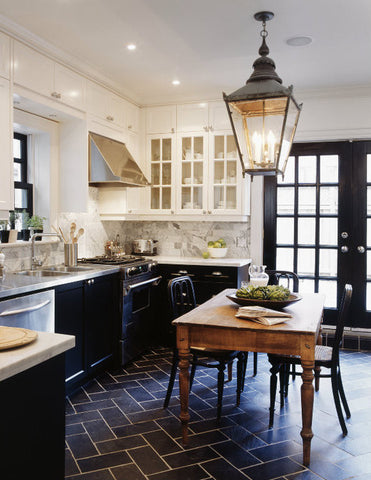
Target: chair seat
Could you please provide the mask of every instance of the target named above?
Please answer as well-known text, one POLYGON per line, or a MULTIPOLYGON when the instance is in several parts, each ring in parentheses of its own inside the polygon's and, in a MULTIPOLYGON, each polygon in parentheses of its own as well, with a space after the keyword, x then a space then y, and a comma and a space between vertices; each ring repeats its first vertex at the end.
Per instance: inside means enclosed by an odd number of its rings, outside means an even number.
MULTIPOLYGON (((332 347, 320 345, 316 345, 315 350, 315 364, 318 366, 326 366, 330 367, 331 360, 332 356, 332 347)), ((269 358, 271 362, 277 364, 281 363, 286 364, 293 364, 300 365, 301 361, 299 356, 289 355, 283 355, 269 354, 269 358)))

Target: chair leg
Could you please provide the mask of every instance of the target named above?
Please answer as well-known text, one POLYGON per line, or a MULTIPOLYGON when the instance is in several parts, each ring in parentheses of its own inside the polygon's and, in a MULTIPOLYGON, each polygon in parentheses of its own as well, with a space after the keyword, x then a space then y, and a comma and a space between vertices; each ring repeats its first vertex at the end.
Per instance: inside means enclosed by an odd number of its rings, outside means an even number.
POLYGON ((245 358, 246 356, 244 352, 239 352, 237 358, 238 358, 237 363, 237 388, 236 392, 237 394, 236 405, 239 406, 240 404, 240 399, 241 393, 243 389, 244 379, 243 375, 245 370, 244 371, 245 365, 245 358))
POLYGON ((315 366, 314 370, 315 386, 315 390, 316 392, 319 391, 320 379, 320 377, 321 367, 317 366, 315 366))
POLYGON ((163 408, 167 408, 168 407, 173 388, 178 366, 179 360, 177 352, 178 351, 174 351, 173 356, 172 364, 169 381, 168 387, 164 403, 163 408))
POLYGON ((293 380, 295 380, 296 374, 296 366, 294 363, 292 366, 291 375, 293 380))
POLYGON ((244 389, 245 380, 247 367, 248 356, 248 352, 242 352, 244 356, 243 365, 242 378, 241 393, 244 389))
POLYGON ((346 399, 342 382, 340 371, 340 369, 339 368, 338 375, 338 387, 340 395, 340 397, 342 401, 346 415, 347 418, 350 418, 351 416, 350 410, 346 399))
POLYGON ((288 376, 287 372, 290 367, 289 365, 282 364, 279 369, 280 389, 279 391, 280 395, 280 407, 282 408, 284 407, 286 392, 286 385, 288 376))
MULTIPOLYGON (((288 395, 288 391, 290 375, 290 365, 287 365, 285 371, 284 388, 284 396, 287 397, 288 395)), ((293 365, 294 367, 296 366, 294 365, 293 365)), ((295 374, 296 376, 296 371, 295 374)))
POLYGON ((343 432, 343 436, 346 436, 348 432, 345 423, 341 407, 339 395, 338 379, 338 375, 336 369, 332 369, 331 372, 331 379, 333 395, 337 414, 338 416, 339 422, 341 426, 343 432))
POLYGON ((257 368, 258 356, 257 352, 254 352, 253 370, 253 376, 256 376, 257 372, 257 368))
POLYGON ((225 363, 221 362, 219 366, 218 367, 218 384, 217 391, 218 389, 217 408, 217 420, 219 421, 221 416, 222 406, 223 393, 224 385, 224 377, 225 363))
POLYGON ((269 428, 273 428, 274 417, 275 405, 275 401, 277 385, 277 374, 280 369, 280 365, 278 364, 273 364, 270 370, 271 374, 270 381, 270 398, 269 419, 269 428))
POLYGON ((231 363, 228 363, 228 382, 232 381, 232 372, 233 362, 229 362, 231 363))

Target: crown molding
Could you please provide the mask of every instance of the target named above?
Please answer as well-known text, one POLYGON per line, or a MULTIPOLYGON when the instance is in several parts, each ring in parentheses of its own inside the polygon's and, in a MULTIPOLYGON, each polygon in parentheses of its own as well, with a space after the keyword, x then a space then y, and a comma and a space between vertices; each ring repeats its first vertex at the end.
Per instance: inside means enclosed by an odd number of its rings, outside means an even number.
POLYGON ((50 43, 6 17, 0 14, 0 31, 8 35, 14 39, 23 43, 53 60, 58 62, 91 80, 98 83, 132 103, 134 103, 139 107, 138 99, 134 93, 128 90, 123 89, 122 86, 102 74, 94 67, 82 59, 69 54, 50 43))

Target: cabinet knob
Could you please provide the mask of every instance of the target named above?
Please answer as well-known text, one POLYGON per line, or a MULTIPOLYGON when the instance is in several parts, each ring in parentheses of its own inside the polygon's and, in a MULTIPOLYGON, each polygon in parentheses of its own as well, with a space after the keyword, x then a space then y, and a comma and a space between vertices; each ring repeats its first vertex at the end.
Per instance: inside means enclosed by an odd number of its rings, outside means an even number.
POLYGON ((178 273, 182 275, 187 275, 188 273, 188 271, 186 270, 179 270, 178 273))
POLYGON ((210 210, 208 210, 208 214, 212 214, 212 211, 210 210))
POLYGON ((130 209, 129 208, 128 213, 132 213, 132 210, 130 209))
POLYGON ((171 128, 171 133, 175 133, 175 128, 173 128, 175 127, 171 128))
POLYGON ((51 96, 57 99, 60 99, 61 98, 61 94, 57 92, 53 92, 52 91, 51 96))
POLYGON ((175 213, 174 210, 171 210, 171 214, 174 214, 175 213))
POLYGON ((204 131, 208 132, 208 126, 205 126, 203 127, 204 131))
POLYGON ((127 129, 128 128, 130 131, 132 129, 132 125, 128 125, 127 129))
POLYGON ((105 117, 107 118, 106 119, 109 121, 113 121, 114 119, 115 118, 109 115, 105 117))
POLYGON ((208 212, 205 210, 203 210, 203 214, 206 214, 208 212))
POLYGON ((209 126, 208 129, 208 131, 212 131, 210 132, 214 131, 213 126, 209 126))
POLYGON ((213 271, 212 274, 214 276, 222 276, 222 272, 218 271, 213 271))

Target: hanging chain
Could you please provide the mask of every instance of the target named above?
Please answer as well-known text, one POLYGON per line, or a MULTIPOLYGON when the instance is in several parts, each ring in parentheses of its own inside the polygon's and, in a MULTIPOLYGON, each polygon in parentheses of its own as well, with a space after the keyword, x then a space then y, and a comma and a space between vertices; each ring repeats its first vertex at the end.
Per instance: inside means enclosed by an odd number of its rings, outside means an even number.
POLYGON ((266 38, 268 35, 268 33, 266 29, 266 22, 264 19, 262 23, 263 30, 261 30, 260 35, 262 38, 266 38))

